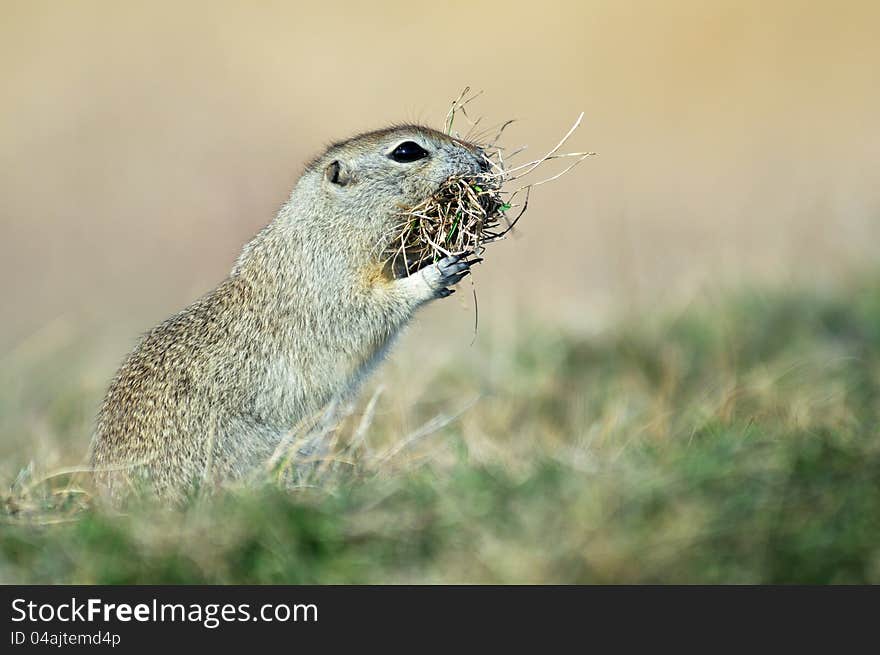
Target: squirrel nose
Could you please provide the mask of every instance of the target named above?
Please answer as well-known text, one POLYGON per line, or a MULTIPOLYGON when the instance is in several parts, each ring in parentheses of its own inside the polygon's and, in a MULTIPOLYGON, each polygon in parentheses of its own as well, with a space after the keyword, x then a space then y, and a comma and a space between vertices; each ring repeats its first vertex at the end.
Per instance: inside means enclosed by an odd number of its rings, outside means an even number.
POLYGON ((483 150, 479 148, 478 163, 481 173, 486 173, 490 172, 491 168, 490 163, 483 150))

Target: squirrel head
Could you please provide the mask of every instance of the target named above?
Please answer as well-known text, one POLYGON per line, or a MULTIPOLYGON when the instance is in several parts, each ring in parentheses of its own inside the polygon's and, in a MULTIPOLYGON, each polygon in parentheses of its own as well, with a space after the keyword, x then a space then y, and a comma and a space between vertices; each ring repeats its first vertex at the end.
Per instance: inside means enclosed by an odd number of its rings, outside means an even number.
POLYGON ((399 223, 403 213, 431 195, 451 176, 478 174, 487 170, 488 164, 480 147, 426 127, 414 125, 404 125, 366 133, 332 145, 308 166, 303 178, 308 178, 309 200, 319 208, 312 220, 320 220, 328 230, 347 235, 352 241, 373 246, 377 253, 399 223))

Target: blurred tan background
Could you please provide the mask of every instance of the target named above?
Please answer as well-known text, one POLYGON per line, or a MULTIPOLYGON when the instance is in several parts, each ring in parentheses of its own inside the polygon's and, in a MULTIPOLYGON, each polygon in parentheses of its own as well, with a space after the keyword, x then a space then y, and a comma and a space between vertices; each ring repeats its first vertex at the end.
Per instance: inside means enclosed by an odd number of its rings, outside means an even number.
MULTIPOLYGON (((393 121, 422 121, 440 127, 449 103, 466 84, 485 93, 471 108, 489 123, 518 118, 505 139, 508 145, 528 144, 533 153, 552 146, 582 109, 587 116, 570 147, 600 152, 560 181, 537 189, 517 239, 494 246, 477 278, 483 324, 503 322, 515 311, 588 326, 617 309, 641 311, 746 281, 770 279, 820 284, 875 263, 880 225, 880 45, 880 3, 720 0, 405 3, 187 2, 4 2, 0 16, 0 272, 3 299, 0 353, 60 323, 76 333, 96 326, 121 344, 107 359, 116 363, 137 334, 212 287, 226 274, 243 243, 274 215, 306 161, 327 142, 393 121)), ((431 308, 422 323, 453 322, 464 336, 473 327, 469 295, 456 305, 431 308)))

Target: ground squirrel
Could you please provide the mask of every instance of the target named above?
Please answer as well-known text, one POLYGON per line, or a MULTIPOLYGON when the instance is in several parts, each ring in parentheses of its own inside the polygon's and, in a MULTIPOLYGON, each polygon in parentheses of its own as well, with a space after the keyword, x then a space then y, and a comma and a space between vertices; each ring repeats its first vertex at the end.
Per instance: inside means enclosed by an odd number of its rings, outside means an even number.
POLYGON ((100 410, 91 447, 91 461, 99 488, 116 500, 127 496, 133 481, 145 482, 159 497, 181 499, 206 480, 212 485, 246 475, 265 462, 299 420, 319 412, 328 402, 351 393, 386 351, 417 308, 430 300, 447 296, 477 260, 450 256, 402 278, 382 265, 382 245, 400 218, 401 210, 431 195, 449 176, 485 172, 485 158, 477 147, 426 127, 402 126, 366 133, 333 145, 308 165, 275 218, 244 247, 229 276, 211 292, 148 332, 117 371, 100 410))

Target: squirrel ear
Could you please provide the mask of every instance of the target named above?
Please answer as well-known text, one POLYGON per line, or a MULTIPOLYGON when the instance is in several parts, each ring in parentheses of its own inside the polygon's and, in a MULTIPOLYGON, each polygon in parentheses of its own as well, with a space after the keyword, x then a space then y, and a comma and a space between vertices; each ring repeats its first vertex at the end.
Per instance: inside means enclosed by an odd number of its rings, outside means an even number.
POLYGON ((334 160, 325 168, 324 175, 326 180, 336 185, 344 186, 348 184, 351 178, 349 171, 345 168, 339 160, 334 160))

